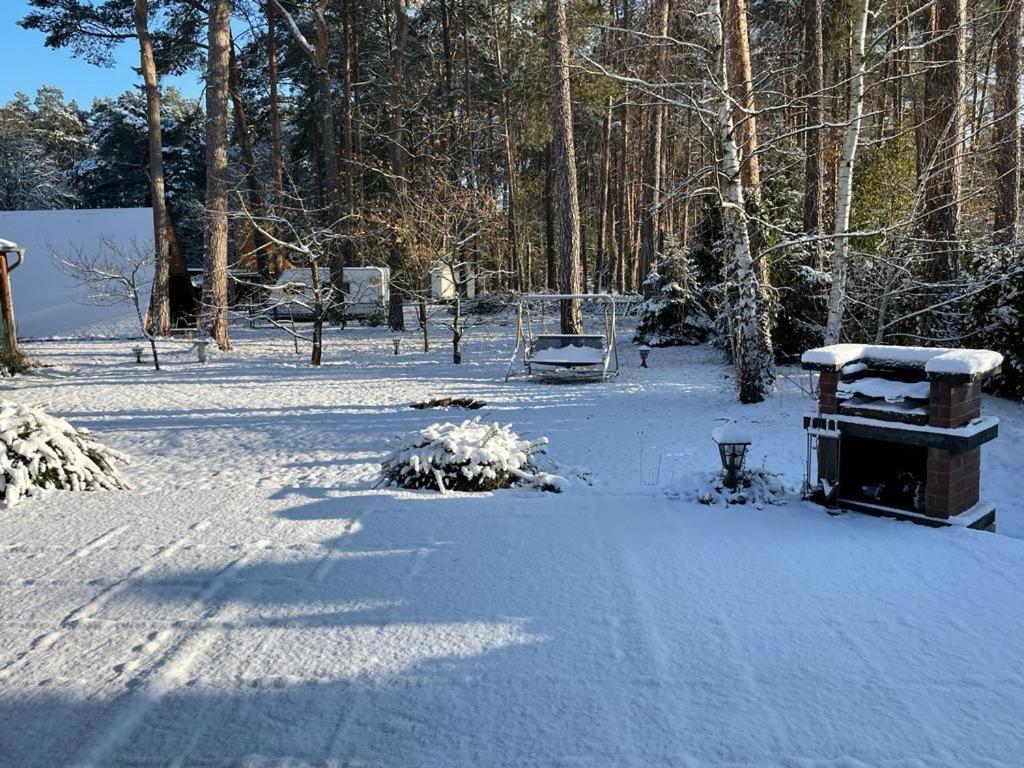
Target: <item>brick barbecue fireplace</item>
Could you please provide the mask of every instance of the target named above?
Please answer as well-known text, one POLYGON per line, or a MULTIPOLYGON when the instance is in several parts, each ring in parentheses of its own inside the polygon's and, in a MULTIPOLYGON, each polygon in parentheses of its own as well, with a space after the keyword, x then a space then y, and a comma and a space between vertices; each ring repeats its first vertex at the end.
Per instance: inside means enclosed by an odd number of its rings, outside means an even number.
POLYGON ((818 411, 803 418, 808 437, 808 463, 804 494, 828 506, 900 518, 931 525, 956 525, 995 530, 995 505, 980 500, 981 445, 997 437, 998 419, 981 414, 981 384, 1000 369, 1002 355, 988 350, 943 349, 872 345, 840 344, 810 350, 802 355, 803 368, 818 372, 818 411))

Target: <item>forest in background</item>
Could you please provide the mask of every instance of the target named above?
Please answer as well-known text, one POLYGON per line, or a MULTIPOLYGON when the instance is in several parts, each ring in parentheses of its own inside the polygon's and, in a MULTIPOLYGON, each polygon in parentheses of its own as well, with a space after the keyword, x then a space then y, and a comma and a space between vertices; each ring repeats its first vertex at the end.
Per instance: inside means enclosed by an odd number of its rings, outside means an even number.
MULTIPOLYGON (((824 341, 993 347, 1007 356, 999 386, 1008 394, 1024 393, 1024 265, 1019 257, 1021 0, 422 0, 35 0, 22 25, 45 32, 47 42, 103 67, 114 43, 137 42, 144 87, 85 107, 66 102, 57 87, 18 97, 0 108, 0 209, 154 205, 156 220, 156 329, 167 331, 171 312, 159 306, 170 277, 187 263, 205 266, 203 321, 222 347, 227 347, 227 264, 242 261, 270 283, 286 262, 323 259, 336 275, 347 265, 387 265, 393 277, 391 324, 401 326, 401 303, 420 292, 431 264, 466 265, 493 290, 641 291, 673 309, 666 322, 694 326, 688 340, 717 342, 734 359, 740 399, 758 401, 773 387, 774 365, 824 341), (162 74, 201 71, 207 85, 201 101, 158 87, 162 74)), ((562 327, 579 325, 567 305, 562 327)))

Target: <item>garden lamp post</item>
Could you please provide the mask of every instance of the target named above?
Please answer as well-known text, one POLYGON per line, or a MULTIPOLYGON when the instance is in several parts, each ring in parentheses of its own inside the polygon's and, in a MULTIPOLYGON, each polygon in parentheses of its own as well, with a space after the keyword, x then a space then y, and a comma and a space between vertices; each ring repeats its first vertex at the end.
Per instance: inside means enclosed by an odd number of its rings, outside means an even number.
POLYGON ((725 472, 725 486, 734 490, 737 486, 745 458, 751 441, 737 424, 731 423, 717 428, 712 433, 712 437, 718 447, 723 468, 725 472))
POLYGON ((137 345, 132 347, 132 352, 135 358, 135 362, 138 364, 142 364, 142 357, 144 350, 141 345, 137 345))
POLYGON ((396 336, 392 338, 392 342, 394 350, 394 355, 400 355, 400 349, 401 337, 396 336))
POLYGON ((648 357, 651 351, 651 347, 645 344, 638 346, 641 363, 640 367, 648 368, 648 357))

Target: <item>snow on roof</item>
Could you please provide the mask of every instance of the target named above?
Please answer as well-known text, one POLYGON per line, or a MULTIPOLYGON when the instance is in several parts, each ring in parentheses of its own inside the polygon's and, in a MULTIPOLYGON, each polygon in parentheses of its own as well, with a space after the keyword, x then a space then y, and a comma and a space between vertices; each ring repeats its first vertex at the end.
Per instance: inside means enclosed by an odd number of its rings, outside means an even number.
MULTIPOLYGON (((389 269, 378 267, 345 267, 343 271, 347 282, 365 282, 377 277, 389 278, 389 269)), ((278 278, 274 287, 281 287, 289 283, 297 282, 309 285, 312 280, 312 269, 307 267, 293 267, 284 271, 278 278)), ((322 283, 330 282, 331 270, 322 266, 319 270, 319 278, 322 283)))
POLYGON ((839 368, 857 360, 869 359, 923 366, 927 373, 945 375, 980 375, 996 370, 1002 364, 1003 356, 996 351, 977 349, 960 349, 901 346, 854 344, 849 343, 826 346, 806 351, 801 358, 803 364, 839 368))

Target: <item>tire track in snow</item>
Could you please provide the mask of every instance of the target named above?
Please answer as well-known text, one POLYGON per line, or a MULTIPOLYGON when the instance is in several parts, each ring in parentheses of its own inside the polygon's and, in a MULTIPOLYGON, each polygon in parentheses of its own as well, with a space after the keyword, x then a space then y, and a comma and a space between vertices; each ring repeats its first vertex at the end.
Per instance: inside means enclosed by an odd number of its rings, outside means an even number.
MULTIPOLYGON (((666 646, 653 622, 654 614, 646 597, 638 590, 637 563, 620 541, 603 540, 604 555, 609 565, 608 573, 612 575, 613 589, 626 594, 608 603, 623 608, 632 607, 636 616, 624 627, 624 622, 617 616, 612 616, 611 620, 616 640, 616 657, 619 661, 626 655, 625 648, 647 647, 653 665, 658 686, 667 686, 668 671, 666 646), (633 636, 626 637, 627 631, 633 636)), ((633 729, 624 729, 630 736, 627 746, 630 765, 643 765, 646 755, 642 755, 633 729)), ((664 722, 671 723, 678 719, 680 713, 670 712, 664 696, 657 696, 656 700, 664 722)), ((622 697, 628 701, 632 692, 628 686, 622 697)))
POLYGON ((49 571, 47 575, 51 574, 55 571, 67 566, 78 560, 88 556, 118 536, 130 527, 126 524, 122 524, 107 531, 71 553, 63 560, 57 564, 49 571))
MULTIPOLYGON (((311 577, 312 581, 319 583, 323 583, 340 560, 343 559, 347 551, 343 548, 335 547, 324 556, 317 565, 311 577)), ((362 524, 360 518, 353 518, 343 527, 341 535, 342 539, 347 536, 357 533, 361 530, 362 524)))
MULTIPOLYGON (((741 684, 747 689, 746 693, 739 693, 736 698, 740 701, 751 702, 771 701, 771 696, 765 696, 765 686, 758 682, 755 666, 751 663, 748 649, 741 641, 733 625, 735 618, 728 615, 726 608, 717 599, 706 602, 710 620, 720 628, 719 639, 728 651, 728 655, 739 674, 741 684)), ((779 751, 789 742, 778 718, 764 718, 764 730, 770 733, 772 741, 766 743, 769 750, 779 751)), ((772 692, 769 684, 768 693, 772 692)))
MULTIPOLYGON (((146 672, 130 681, 131 690, 111 723, 86 747, 76 765, 106 765, 114 751, 141 726, 146 716, 156 708, 165 696, 188 682, 191 669, 232 623, 230 619, 237 614, 237 606, 225 607, 219 603, 220 596, 231 583, 237 582, 236 573, 271 543, 267 540, 260 540, 249 545, 242 555, 232 561, 207 582, 199 593, 189 604, 189 609, 206 606, 199 619, 205 629, 195 632, 179 628, 162 630, 150 640, 135 647, 141 655, 115 666, 115 678, 134 672, 162 646, 166 651, 146 672)), ((176 756, 171 764, 181 765, 188 752, 176 756)))
POLYGON ((126 575, 106 586, 86 602, 72 610, 62 618, 57 628, 36 637, 27 648, 0 668, 0 682, 6 680, 11 674, 38 654, 49 650, 78 625, 91 619, 93 614, 130 587, 133 581, 149 573, 160 563, 172 557, 184 547, 192 537, 206 529, 211 523, 207 520, 203 520, 190 526, 188 533, 172 541, 126 575))
MULTIPOLYGON (((188 739, 178 755, 169 764, 169 768, 183 768, 191 752, 200 741, 208 729, 209 720, 203 720, 199 726, 191 729, 188 739)), ((310 578, 314 583, 322 583, 347 552, 344 548, 336 547, 319 561, 310 578)), ((348 521, 342 528, 342 538, 357 532, 361 529, 361 519, 357 517, 348 521)), ((245 697, 237 716, 238 721, 244 721, 254 704, 253 697, 245 697)), ((265 636, 248 655, 244 669, 249 669, 259 650, 267 640, 265 636)), ((219 616, 219 621, 208 620, 207 624, 215 623, 227 629, 232 624, 219 616)), ((279 548, 267 541, 262 550, 267 551, 279 548)), ((275 530, 284 525, 283 521, 275 525, 275 530)), ((289 550, 294 551, 294 545, 290 545, 289 550)))

